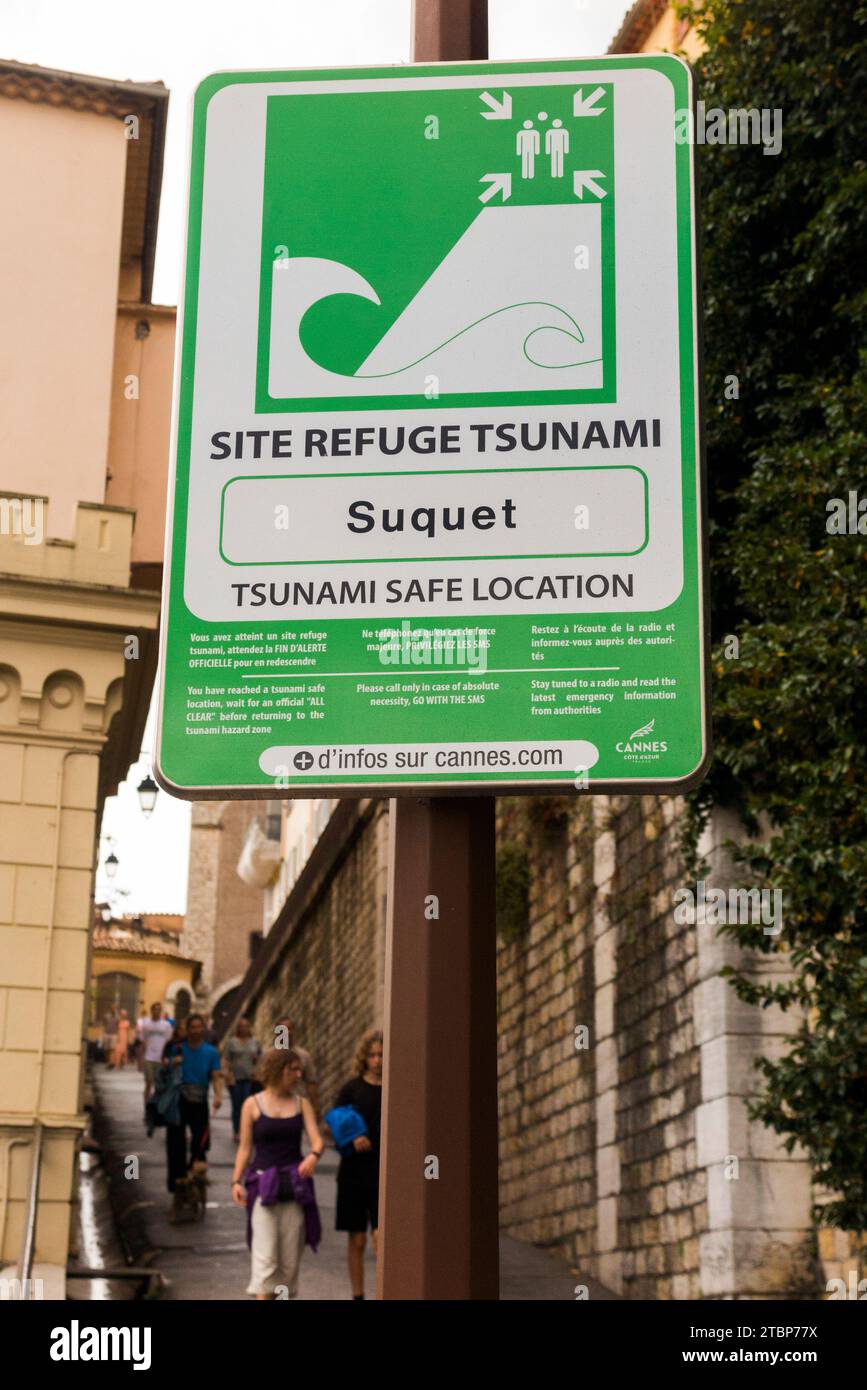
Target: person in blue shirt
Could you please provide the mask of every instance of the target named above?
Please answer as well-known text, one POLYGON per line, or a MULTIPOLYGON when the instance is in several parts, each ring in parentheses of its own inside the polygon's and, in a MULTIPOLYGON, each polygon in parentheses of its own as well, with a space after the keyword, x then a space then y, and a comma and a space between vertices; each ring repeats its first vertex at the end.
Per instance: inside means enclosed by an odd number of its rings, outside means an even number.
POLYGON ((222 1077, 219 1051, 204 1040, 206 1024, 202 1016, 194 1012, 186 1019, 186 1039, 168 1045, 166 1061, 181 1069, 179 1108, 180 1124, 167 1126, 166 1141, 169 1191, 174 1194, 179 1179, 185 1179, 194 1164, 205 1164, 210 1142, 208 1095, 210 1085, 214 1090, 214 1111, 222 1105, 222 1077), (187 1147, 187 1131, 189 1131, 189 1157, 187 1147))

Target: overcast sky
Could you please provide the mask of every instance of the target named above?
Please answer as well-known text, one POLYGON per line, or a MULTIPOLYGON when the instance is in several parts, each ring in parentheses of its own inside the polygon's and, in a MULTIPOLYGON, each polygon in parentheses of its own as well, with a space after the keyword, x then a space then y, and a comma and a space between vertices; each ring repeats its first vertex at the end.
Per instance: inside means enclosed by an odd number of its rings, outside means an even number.
MULTIPOLYGON (((178 297, 190 95, 203 76, 217 70, 366 65, 409 61, 411 0, 197 0, 152 0, 134 5, 121 0, 0 0, 0 57, 111 78, 164 82, 171 92, 154 287, 154 301, 175 305, 178 297)), ((102 833, 113 836, 120 867, 114 881, 116 911, 185 911, 189 806, 160 793, 153 817, 143 820, 135 789, 149 767, 144 758, 106 808, 102 833)), ((604 53, 629 7, 629 0, 489 0, 491 59, 578 57, 604 53)), ((143 747, 152 751, 153 735, 150 726, 143 747)), ((97 882, 98 896, 108 885, 100 873, 97 882)))

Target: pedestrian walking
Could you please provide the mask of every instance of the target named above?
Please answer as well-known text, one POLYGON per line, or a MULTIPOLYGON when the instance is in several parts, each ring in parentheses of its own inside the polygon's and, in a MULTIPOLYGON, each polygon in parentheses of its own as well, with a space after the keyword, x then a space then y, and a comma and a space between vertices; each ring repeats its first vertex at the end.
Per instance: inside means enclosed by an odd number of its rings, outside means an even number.
POLYGON ((162 1003, 156 1002, 150 1006, 149 1014, 143 1016, 139 1022, 137 1031, 141 1050, 141 1064, 144 1077, 144 1099, 147 1121, 147 1105, 153 1093, 157 1072, 161 1064, 166 1044, 173 1037, 173 1028, 168 1019, 163 1016, 162 1003))
POLYGON ((297 1296, 299 1265, 305 1242, 315 1250, 322 1235, 312 1178, 324 1147, 310 1099, 298 1095, 303 1063, 295 1049, 269 1048, 260 1061, 259 1074, 263 1089, 245 1100, 242 1107, 240 1138, 233 1174, 232 1197, 237 1205, 247 1207, 247 1238, 251 1253, 251 1279, 246 1291, 260 1301, 297 1296), (312 1151, 301 1158, 302 1132, 306 1133, 312 1151))
POLYGON ((102 1038, 101 1042, 104 1060, 109 1070, 114 1068, 114 1055, 117 1038, 118 1014, 116 1005, 111 1005, 104 1015, 102 1023, 102 1038))
POLYGON ((321 1114, 320 1107, 319 1087, 310 1053, 296 1042, 297 1030, 296 1021, 289 1015, 283 1015, 274 1026, 274 1047, 294 1050, 300 1059, 302 1071, 298 1089, 299 1095, 310 1100, 318 1123, 321 1114))
POLYGON ((113 1061, 115 1069, 123 1069, 127 1060, 131 1025, 128 1013, 125 1009, 121 1009, 118 1018, 113 1061))
POLYGON ((165 1045, 163 1049, 162 1058, 163 1062, 170 1062, 175 1053, 174 1049, 180 1045, 186 1038, 186 1020, 175 1020, 172 1030, 171 1038, 165 1045))
POLYGON ((186 1036, 183 1041, 168 1043, 166 1049, 167 1060, 181 1071, 179 1107, 179 1123, 166 1126, 167 1188, 174 1196, 173 1215, 177 1216, 182 1205, 177 1188, 193 1172, 204 1181, 210 1140, 209 1089, 213 1085, 215 1113, 222 1105, 222 1081, 219 1052, 204 1040, 205 1023, 201 1014, 193 1013, 186 1020, 186 1036), (189 1130, 189 1151, 186 1145, 189 1130))
POLYGON ((335 1101, 335 1108, 352 1107, 361 1116, 367 1132, 356 1137, 341 1158, 337 1176, 336 1230, 348 1232, 347 1257, 352 1296, 355 1301, 364 1300, 364 1256, 367 1231, 370 1227, 375 1252, 378 1247, 378 1205, 383 1053, 383 1034, 372 1029, 362 1036, 356 1052, 353 1077, 343 1085, 335 1101))
POLYGON ((134 1060, 138 1070, 144 1074, 144 1053, 142 1029, 149 1018, 149 1012, 142 1007, 142 1012, 136 1021, 135 1029, 132 1037, 130 1049, 130 1058, 134 1060))
POLYGON ((252 1094, 256 1068, 262 1051, 260 1043, 253 1035, 250 1021, 243 1016, 238 1022, 235 1031, 223 1050, 222 1059, 222 1070, 231 1095, 233 1137, 235 1142, 239 1142, 241 1109, 245 1100, 252 1094))

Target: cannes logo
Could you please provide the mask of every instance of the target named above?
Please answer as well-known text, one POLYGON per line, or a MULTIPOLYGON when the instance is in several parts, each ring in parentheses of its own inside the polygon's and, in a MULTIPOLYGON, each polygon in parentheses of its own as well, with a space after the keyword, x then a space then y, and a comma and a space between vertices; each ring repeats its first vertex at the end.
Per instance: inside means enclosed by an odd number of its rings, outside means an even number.
POLYGON ((654 731, 655 719, 651 719, 649 722, 631 733, 626 741, 617 743, 615 748, 628 759, 637 760, 649 760, 668 750, 667 741, 650 738, 654 731))
POLYGON ((110 1327, 80 1326, 78 1320, 73 1319, 69 1327, 55 1327, 51 1333, 50 1358, 57 1361, 132 1361, 134 1371, 150 1369, 151 1363, 151 1328, 144 1326, 110 1327))

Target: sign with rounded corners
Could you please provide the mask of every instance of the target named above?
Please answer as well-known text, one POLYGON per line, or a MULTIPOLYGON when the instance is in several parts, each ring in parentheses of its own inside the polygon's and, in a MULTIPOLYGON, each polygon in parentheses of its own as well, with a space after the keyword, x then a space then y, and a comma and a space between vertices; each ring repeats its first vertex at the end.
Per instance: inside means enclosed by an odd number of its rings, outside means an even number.
POLYGON ((167 790, 188 797, 687 790, 708 767, 695 186, 691 145, 675 138, 694 96, 689 66, 668 54, 551 62, 464 63, 359 70, 216 73, 194 96, 185 282, 179 334, 156 771, 167 790))

